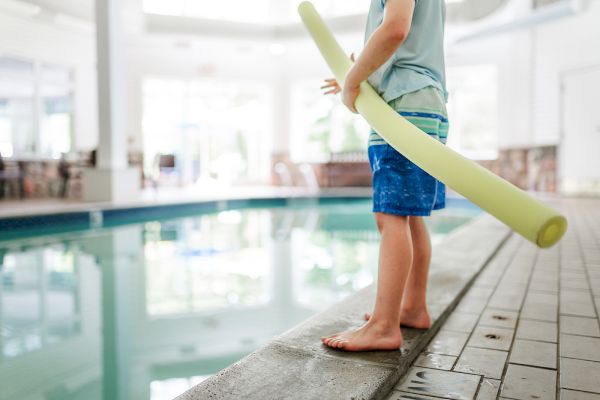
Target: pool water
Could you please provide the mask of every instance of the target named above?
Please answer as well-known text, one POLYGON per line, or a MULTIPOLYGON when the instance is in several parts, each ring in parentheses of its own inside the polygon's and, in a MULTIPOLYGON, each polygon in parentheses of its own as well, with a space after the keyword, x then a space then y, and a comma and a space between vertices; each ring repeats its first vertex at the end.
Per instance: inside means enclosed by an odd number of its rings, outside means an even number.
MULTIPOLYGON (((88 400, 93 399, 170 399, 245 356, 274 337, 314 314, 373 282, 377 272, 378 234, 370 209, 370 200, 291 205, 283 207, 231 209, 209 214, 181 217, 74 232, 65 232, 0 241, 0 399, 88 400)), ((428 219, 434 242, 475 216, 480 211, 467 204, 460 203, 428 219)))

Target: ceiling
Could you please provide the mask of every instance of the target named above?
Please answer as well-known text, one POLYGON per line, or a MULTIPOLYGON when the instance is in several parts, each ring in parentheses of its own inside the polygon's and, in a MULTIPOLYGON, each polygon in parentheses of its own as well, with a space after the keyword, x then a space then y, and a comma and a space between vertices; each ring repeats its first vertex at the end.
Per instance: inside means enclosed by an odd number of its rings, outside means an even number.
POLYGON ((464 0, 460 2, 447 4, 447 19, 449 23, 466 23, 476 21, 492 14, 504 6, 509 0, 464 0))
POLYGON ((39 6, 43 9, 55 12, 69 15, 88 20, 92 20, 94 17, 94 8, 95 0, 28 0, 25 2, 39 6))
MULTIPOLYGON (((448 5, 448 21, 452 23, 459 23, 473 21, 486 17, 503 6, 509 0, 463 0, 459 2, 450 2, 448 5)), ((95 0, 22 0, 25 2, 37 5, 47 10, 70 15, 88 20, 92 20, 94 15, 94 4, 95 0)), ((542 0, 535 0, 542 3, 542 0)), ((552 0, 543 0, 547 2, 552 0)))

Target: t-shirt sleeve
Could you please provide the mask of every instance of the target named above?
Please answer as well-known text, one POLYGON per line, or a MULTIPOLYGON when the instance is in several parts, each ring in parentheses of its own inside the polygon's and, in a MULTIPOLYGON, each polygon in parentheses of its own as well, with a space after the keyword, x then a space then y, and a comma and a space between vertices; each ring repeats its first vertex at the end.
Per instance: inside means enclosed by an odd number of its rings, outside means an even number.
MULTIPOLYGON (((387 1, 388 0, 381 0, 381 7, 385 7, 385 5, 387 1)), ((415 3, 418 3, 419 1, 420 0, 415 0, 415 3)))

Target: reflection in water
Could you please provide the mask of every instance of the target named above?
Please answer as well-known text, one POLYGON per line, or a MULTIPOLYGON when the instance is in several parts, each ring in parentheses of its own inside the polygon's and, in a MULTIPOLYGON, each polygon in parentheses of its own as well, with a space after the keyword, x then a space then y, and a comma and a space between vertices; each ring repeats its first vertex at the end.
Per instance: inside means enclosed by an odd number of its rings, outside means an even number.
POLYGON ((146 264, 147 313, 150 317, 183 314, 197 312, 212 312, 234 306, 247 307, 264 305, 270 301, 269 283, 268 279, 271 267, 269 248, 270 239, 268 226, 269 220, 269 213, 265 211, 242 213, 235 211, 226 211, 217 215, 165 223, 156 222, 145 224, 144 249, 146 264))
POLYGON ((2 299, 1 303, 2 329, 2 354, 7 360, 39 349, 50 344, 60 342, 79 333, 79 320, 77 275, 73 252, 63 244, 58 244, 41 248, 29 248, 25 246, 15 252, 3 250, 2 255, 2 299))
MULTIPOLYGON (((265 209, 230 210, 215 214, 168 220, 40 238, 22 239, 0 244, 0 388, 0 399, 170 399, 248 354, 267 341, 324 308, 373 282, 377 267, 378 237, 367 200, 341 204, 265 209)), ((445 213, 431 220, 432 227, 443 233, 471 218, 474 212, 468 211, 463 215, 445 213)))

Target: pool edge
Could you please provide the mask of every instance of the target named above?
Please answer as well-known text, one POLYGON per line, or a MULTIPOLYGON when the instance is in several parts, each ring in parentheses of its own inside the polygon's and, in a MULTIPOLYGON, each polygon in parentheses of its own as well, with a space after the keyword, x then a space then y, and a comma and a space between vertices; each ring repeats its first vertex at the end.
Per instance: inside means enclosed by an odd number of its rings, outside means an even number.
POLYGON ((292 328, 248 356, 179 396, 176 400, 187 400, 207 398, 229 398, 233 397, 251 399, 288 398, 310 399, 336 398, 381 399, 388 394, 440 328, 450 312, 454 309, 481 271, 492 259, 510 235, 509 229, 491 217, 484 215, 450 233, 447 238, 434 247, 431 271, 431 283, 428 301, 434 322, 432 328, 426 331, 404 330, 406 343, 403 352, 384 352, 346 353, 325 348, 318 339, 322 335, 346 329, 358 323, 359 312, 371 308, 374 295, 372 286, 366 288, 292 328), (448 279, 448 274, 453 274, 452 279, 448 279), (451 240, 452 246, 447 245, 451 240))

